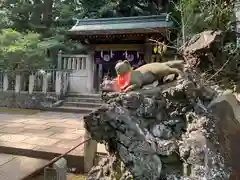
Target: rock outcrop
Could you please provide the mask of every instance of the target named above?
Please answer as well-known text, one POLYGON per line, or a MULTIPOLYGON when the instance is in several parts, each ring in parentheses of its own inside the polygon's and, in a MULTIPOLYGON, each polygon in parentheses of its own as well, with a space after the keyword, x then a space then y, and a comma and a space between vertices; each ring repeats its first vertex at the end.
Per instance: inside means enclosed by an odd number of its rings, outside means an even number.
MULTIPOLYGON (((88 180, 132 179, 137 180, 156 180, 160 179, 173 180, 183 179, 188 180, 228 180, 231 172, 230 165, 225 162, 223 149, 228 145, 220 141, 219 134, 222 134, 219 121, 222 118, 214 113, 216 108, 213 104, 209 106, 213 99, 217 97, 217 92, 212 89, 203 86, 195 80, 191 74, 184 78, 158 87, 145 88, 139 91, 124 93, 104 93, 102 97, 106 104, 90 114, 84 117, 85 127, 89 132, 94 140, 101 143, 105 143, 110 154, 108 158, 104 160, 90 171, 88 175, 88 180)), ((230 116, 228 120, 232 120, 230 116)))
POLYGON ((222 52, 223 48, 223 44, 225 36, 225 34, 221 31, 204 31, 204 32, 194 35, 191 40, 186 43, 183 49, 183 56, 185 61, 190 65, 194 67, 197 67, 201 69, 204 69, 210 66, 213 66, 221 62, 223 54, 222 52))
POLYGON ((233 32, 214 31, 208 30, 210 31, 205 31, 195 35, 182 47, 182 55, 185 61, 192 70, 197 72, 203 76, 205 80, 209 81, 210 79, 219 85, 223 87, 228 88, 239 90, 239 78, 240 80, 239 74, 240 70, 239 55, 239 48, 236 44, 236 39, 233 32))

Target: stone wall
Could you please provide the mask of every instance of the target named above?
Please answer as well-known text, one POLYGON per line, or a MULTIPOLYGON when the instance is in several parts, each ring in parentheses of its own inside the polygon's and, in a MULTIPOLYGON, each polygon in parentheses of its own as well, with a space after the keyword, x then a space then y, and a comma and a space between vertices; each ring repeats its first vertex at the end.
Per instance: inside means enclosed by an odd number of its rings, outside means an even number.
POLYGON ((18 108, 35 109, 39 109, 56 106, 59 99, 59 96, 41 93, 31 93, 33 94, 25 93, 18 93, 7 91, 9 92, 0 92, 0 107, 18 108))

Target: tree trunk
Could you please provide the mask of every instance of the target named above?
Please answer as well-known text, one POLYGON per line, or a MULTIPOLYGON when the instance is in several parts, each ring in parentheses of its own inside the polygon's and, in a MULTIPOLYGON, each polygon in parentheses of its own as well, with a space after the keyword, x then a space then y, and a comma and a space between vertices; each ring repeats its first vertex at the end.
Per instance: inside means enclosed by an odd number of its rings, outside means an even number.
POLYGON ((42 13, 43 5, 41 0, 34 0, 33 9, 32 8, 32 13, 30 21, 32 23, 29 25, 33 27, 31 28, 38 29, 39 26, 41 26, 42 19, 41 16, 42 18, 42 13))
POLYGON ((44 25, 48 28, 52 25, 53 19, 52 20, 53 14, 52 15, 53 5, 53 0, 44 0, 43 7, 44 7, 43 12, 43 19, 44 25))

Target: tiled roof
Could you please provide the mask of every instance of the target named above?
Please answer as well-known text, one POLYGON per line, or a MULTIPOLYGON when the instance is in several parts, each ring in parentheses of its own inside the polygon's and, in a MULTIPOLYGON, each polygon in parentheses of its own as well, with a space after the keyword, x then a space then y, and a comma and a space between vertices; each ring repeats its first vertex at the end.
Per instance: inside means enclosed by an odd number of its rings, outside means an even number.
POLYGON ((167 14, 161 14, 163 15, 149 16, 139 16, 131 17, 111 18, 89 19, 79 19, 75 25, 68 31, 71 33, 75 33, 74 32, 81 35, 102 34, 115 34, 131 32, 147 32, 151 31, 153 32, 157 30, 155 29, 166 28, 173 28, 173 22, 168 20, 167 14))

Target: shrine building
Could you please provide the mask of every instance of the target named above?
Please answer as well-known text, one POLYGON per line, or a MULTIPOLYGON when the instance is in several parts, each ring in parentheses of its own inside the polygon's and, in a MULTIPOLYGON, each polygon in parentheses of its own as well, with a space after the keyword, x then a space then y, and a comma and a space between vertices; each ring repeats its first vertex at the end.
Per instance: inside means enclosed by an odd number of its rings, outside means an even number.
POLYGON ((62 53, 59 55, 58 62, 58 69, 71 69, 69 84, 69 93, 82 94, 94 93, 98 92, 100 83, 102 82, 103 76, 107 74, 112 77, 116 76, 114 67, 118 60, 128 60, 132 66, 136 66, 141 61, 149 62, 154 61, 161 61, 161 57, 153 52, 154 43, 148 39, 168 42, 172 37, 172 33, 174 30, 173 22, 170 21, 167 14, 163 14, 159 15, 113 18, 87 19, 79 19, 73 27, 68 32, 68 36, 70 39, 79 41, 86 48, 86 54, 69 55, 62 53))

